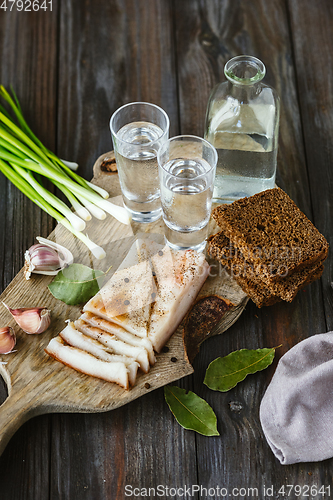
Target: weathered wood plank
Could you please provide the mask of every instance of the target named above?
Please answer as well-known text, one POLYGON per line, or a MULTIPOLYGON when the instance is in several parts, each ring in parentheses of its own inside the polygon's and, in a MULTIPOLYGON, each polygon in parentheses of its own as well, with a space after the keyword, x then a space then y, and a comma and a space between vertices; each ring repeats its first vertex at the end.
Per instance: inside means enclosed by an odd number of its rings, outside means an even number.
POLYGON ((333 243, 333 222, 332 218, 333 208, 332 200, 333 182, 332 166, 333 162, 333 147, 332 143, 333 129, 333 79, 331 71, 333 47, 332 31, 333 19, 333 4, 328 0, 321 0, 314 5, 311 1, 302 2, 291 0, 289 6, 296 66, 297 84, 298 88, 308 174, 309 180, 314 222, 330 243, 331 249, 322 280, 326 322, 328 331, 333 329, 333 294, 331 286, 333 271, 332 247, 333 243))
POLYGON ((192 456, 186 433, 174 420, 172 415, 165 407, 163 392, 158 390, 120 409, 104 414, 80 415, 64 415, 53 420, 52 475, 52 490, 51 497, 60 500, 69 498, 80 499, 112 498, 112 500, 123 500, 125 496, 125 486, 128 485, 127 492, 139 488, 155 488, 159 485, 183 485, 185 480, 189 484, 196 484, 193 469, 195 461, 195 451, 192 456))
POLYGON ((97 157, 112 149, 109 121, 112 114, 116 109, 127 102, 140 101, 152 102, 163 107, 170 117, 173 136, 176 132, 177 112, 176 84, 173 43, 171 3, 164 0, 148 0, 144 2, 114 0, 106 3, 100 0, 95 2, 89 1, 82 6, 81 1, 65 1, 61 13, 61 29, 59 55, 60 60, 58 114, 58 154, 63 157, 77 161, 80 165, 80 173, 90 179, 92 175, 92 167, 97 157))
MULTIPOLYGON (((12 85, 21 103, 24 116, 31 127, 48 148, 55 149, 56 117, 55 113, 56 99, 56 38, 57 9, 55 5, 52 12, 21 12, 11 11, 1 12, 0 49, 1 53, 0 82, 8 89, 12 85)), ((0 203, 1 213, 6 215, 0 221, 0 247, 2 251, 1 277, 0 281, 3 290, 22 266, 24 252, 34 241, 34 237, 40 233, 45 236, 50 232, 53 226, 52 220, 14 187, 1 175, 1 198, 0 203)))
MULTIPOLYGON (((109 128, 109 117, 119 106, 127 102, 141 100, 155 103, 163 107, 170 117, 172 135, 176 134, 178 125, 177 84, 175 70, 175 57, 172 10, 172 3, 165 0, 138 2, 131 0, 104 2, 100 0, 96 2, 67 1, 62 4, 60 24, 60 59, 58 139, 58 151, 60 155, 79 162, 82 173, 89 179, 92 175, 92 165, 99 155, 112 149, 109 128)), ((108 498, 123 499, 125 484, 131 484, 135 487, 149 487, 159 484, 169 484, 173 477, 181 482, 196 483, 195 438, 193 434, 186 437, 167 409, 162 390, 157 390, 150 395, 113 412, 102 415, 77 416, 67 415, 52 417, 54 432, 52 436, 53 444, 50 499, 65 498, 108 498)))
MULTIPOLYGON (((223 69, 225 63, 229 58, 242 53, 249 53, 258 57, 265 63, 267 71, 266 82, 276 88, 281 98, 281 115, 277 183, 288 192, 302 210, 311 218, 313 214, 306 167, 291 38, 288 26, 288 13, 285 2, 276 1, 232 2, 205 1, 192 2, 186 1, 175 4, 179 79, 180 87, 181 132, 202 135, 205 109, 210 91, 214 84, 224 80, 223 69)), ((258 415, 260 402, 275 365, 265 372, 250 377, 236 388, 225 394, 216 394, 206 388, 202 383, 207 365, 219 355, 223 356, 236 349, 283 345, 277 354, 277 358, 302 339, 326 329, 319 281, 299 294, 292 304, 280 304, 259 310, 249 303, 245 312, 235 325, 221 337, 207 340, 194 364, 194 390, 211 404, 217 414, 221 436, 208 439, 197 435, 197 452, 199 483, 208 488, 220 483, 228 487, 258 487, 261 498, 263 484, 310 484, 307 472, 311 473, 311 483, 324 484, 331 464, 313 464, 282 467, 274 457, 263 436, 258 415)), ((320 41, 314 37, 308 42, 319 47, 320 41)), ((306 22, 301 27, 297 18, 299 29, 306 35, 306 22)))
MULTIPOLYGON (((53 12, 31 12, 1 11, 0 18, 0 82, 7 87, 12 84, 20 100, 26 119, 38 136, 51 148, 55 147, 56 101, 56 80, 57 66, 56 51, 57 5, 53 4, 53 12)), ((0 460, 1 476, 1 498, 12 500, 45 498, 49 483, 49 454, 50 440, 49 417, 43 416, 26 423, 14 437, 0 460)), ((28 200, 1 175, 0 180, 0 208, 2 216, 0 222, 0 246, 1 250, 0 281, 1 291, 7 285, 22 266, 24 252, 34 241, 36 235, 47 236, 53 227, 53 221, 45 214, 28 200)), ((18 308, 25 304, 17 304, 18 308)))

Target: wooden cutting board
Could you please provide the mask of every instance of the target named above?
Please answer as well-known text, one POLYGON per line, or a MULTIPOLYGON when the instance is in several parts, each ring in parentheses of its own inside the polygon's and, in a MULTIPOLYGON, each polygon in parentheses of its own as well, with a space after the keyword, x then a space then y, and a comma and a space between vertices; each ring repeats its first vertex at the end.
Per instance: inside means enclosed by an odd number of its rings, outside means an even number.
MULTIPOLYGON (((100 412, 115 409, 149 392, 192 373, 193 368, 188 359, 183 340, 183 324, 179 327, 168 343, 164 352, 157 356, 157 362, 148 374, 140 374, 134 387, 127 392, 116 385, 80 373, 50 358, 44 351, 50 339, 64 328, 66 319, 76 320, 80 314, 80 307, 68 306, 52 296, 47 287, 54 277, 35 275, 28 281, 24 278, 22 269, 2 294, 0 299, 12 308, 44 306, 52 311, 51 327, 41 335, 28 335, 20 330, 5 307, 0 302, 0 326, 13 326, 17 336, 16 351, 7 355, 0 355, 0 374, 4 379, 8 389, 8 397, 0 408, 0 455, 16 430, 28 419, 39 414, 58 412, 100 412)), ((163 224, 161 220, 151 224, 133 224, 127 227, 109 216, 103 221, 93 220, 87 223, 87 232, 91 239, 106 250, 107 258, 102 261, 96 261, 85 246, 59 224, 49 238, 63 245, 71 250, 77 262, 105 271, 112 266, 107 276, 111 277, 124 258, 136 238, 150 238, 163 242, 163 224)), ((220 334, 234 323, 242 312, 247 301, 247 297, 238 286, 224 271, 216 268, 215 276, 209 276, 199 296, 215 294, 228 298, 235 306, 227 312, 211 335, 220 334)), ((122 205, 118 175, 104 170, 104 164, 109 169, 116 169, 112 151, 100 157, 95 163, 93 182, 103 187, 109 192, 113 202, 122 205)), ((199 343, 204 339, 196 339, 195 343, 199 343)), ((212 226, 209 231, 213 232, 216 228, 212 226)))

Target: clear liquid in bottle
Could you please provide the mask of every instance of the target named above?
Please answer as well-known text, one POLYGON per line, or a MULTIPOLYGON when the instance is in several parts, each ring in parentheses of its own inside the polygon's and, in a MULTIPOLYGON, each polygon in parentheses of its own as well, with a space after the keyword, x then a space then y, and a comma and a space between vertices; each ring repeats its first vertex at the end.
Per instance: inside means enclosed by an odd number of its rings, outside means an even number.
POLYGON ((256 193, 274 187, 275 183, 277 152, 277 144, 279 117, 279 101, 274 89, 260 83, 265 74, 265 67, 259 60, 250 56, 239 56, 226 63, 225 70, 228 81, 217 86, 213 91, 208 104, 205 131, 205 138, 217 148, 218 159, 214 189, 213 200, 219 203, 230 203, 240 198, 251 196, 256 193))

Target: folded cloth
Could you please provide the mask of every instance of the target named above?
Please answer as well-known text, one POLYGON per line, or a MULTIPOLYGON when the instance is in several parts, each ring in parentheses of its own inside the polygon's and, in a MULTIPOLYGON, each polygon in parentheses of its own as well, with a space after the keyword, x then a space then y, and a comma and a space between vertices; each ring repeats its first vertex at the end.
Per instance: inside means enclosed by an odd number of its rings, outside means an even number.
POLYGON ((317 334, 299 343, 292 348, 280 359, 273 377, 262 400, 260 408, 260 420, 266 439, 273 452, 282 464, 289 464, 303 462, 321 461, 333 456, 333 331, 323 334, 317 334))

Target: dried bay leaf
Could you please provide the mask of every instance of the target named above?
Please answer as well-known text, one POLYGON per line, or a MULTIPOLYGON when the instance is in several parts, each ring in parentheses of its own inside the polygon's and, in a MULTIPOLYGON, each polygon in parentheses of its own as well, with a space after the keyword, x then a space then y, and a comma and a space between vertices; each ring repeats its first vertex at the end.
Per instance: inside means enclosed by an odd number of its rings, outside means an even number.
POLYGON ((233 388, 249 374, 253 374, 266 368, 272 363, 275 355, 275 348, 262 348, 264 349, 251 350, 243 349, 233 352, 222 358, 218 358, 211 362, 207 369, 204 382, 210 389, 225 392, 233 388))
POLYGON ((48 287, 53 296, 69 305, 78 305, 86 302, 98 292, 100 288, 98 278, 105 275, 105 273, 101 271, 92 269, 84 265, 74 263, 69 266, 58 273, 52 282, 48 287))
POLYGON ((220 434, 217 430, 217 419, 214 412, 207 402, 194 393, 190 391, 186 394, 186 390, 175 386, 165 386, 164 393, 166 401, 171 411, 180 425, 186 429, 195 431, 206 436, 217 436, 220 434))

